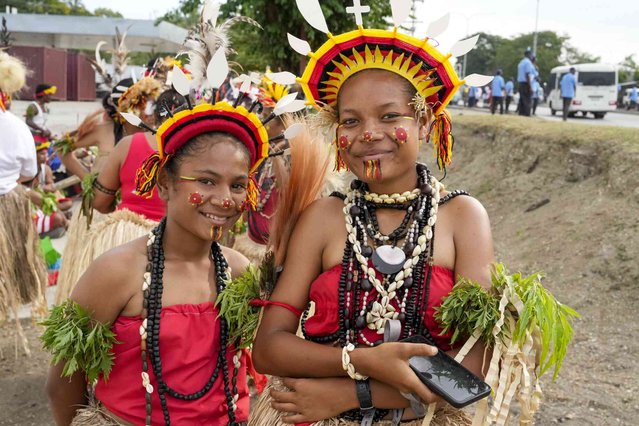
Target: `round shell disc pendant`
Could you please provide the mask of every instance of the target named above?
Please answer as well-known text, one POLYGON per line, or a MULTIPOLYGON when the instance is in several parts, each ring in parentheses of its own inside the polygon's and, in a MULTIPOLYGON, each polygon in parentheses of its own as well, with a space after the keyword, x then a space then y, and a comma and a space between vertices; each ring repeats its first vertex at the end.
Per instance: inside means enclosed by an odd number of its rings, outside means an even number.
POLYGON ((397 247, 388 245, 384 245, 377 248, 372 255, 372 261, 375 269, 384 274, 396 274, 402 269, 406 259, 405 253, 397 247))

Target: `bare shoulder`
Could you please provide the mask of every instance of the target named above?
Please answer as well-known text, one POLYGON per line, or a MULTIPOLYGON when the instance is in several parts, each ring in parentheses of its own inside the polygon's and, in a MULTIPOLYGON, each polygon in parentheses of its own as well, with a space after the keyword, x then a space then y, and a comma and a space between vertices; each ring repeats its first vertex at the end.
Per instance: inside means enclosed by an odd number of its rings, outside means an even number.
POLYGON ((335 221, 339 221, 343 222, 344 218, 343 213, 344 203, 342 199, 338 197, 325 197, 317 200, 312 203, 305 209, 300 218, 298 225, 307 226, 311 225, 315 227, 319 224, 322 224, 322 227, 327 224, 335 221))
POLYGON ((129 135, 124 137, 115 145, 114 152, 119 152, 124 153, 121 155, 125 156, 129 149, 131 145, 133 138, 134 135, 129 135))
POLYGON ((79 280, 70 297, 95 314, 97 320, 105 322, 114 320, 126 306, 128 302, 135 293, 140 291, 147 260, 146 243, 147 238, 143 237, 108 251, 94 260, 79 280))
POLYGON ((488 222, 488 214, 481 202, 472 196, 462 195, 454 198, 448 202, 442 207, 448 211, 448 212, 455 225, 467 225, 479 222, 488 222))
POLYGON ((232 273, 232 278, 236 278, 242 275, 246 270, 249 266, 250 262, 244 255, 237 251, 229 247, 221 246, 222 252, 224 256, 227 261, 232 273))

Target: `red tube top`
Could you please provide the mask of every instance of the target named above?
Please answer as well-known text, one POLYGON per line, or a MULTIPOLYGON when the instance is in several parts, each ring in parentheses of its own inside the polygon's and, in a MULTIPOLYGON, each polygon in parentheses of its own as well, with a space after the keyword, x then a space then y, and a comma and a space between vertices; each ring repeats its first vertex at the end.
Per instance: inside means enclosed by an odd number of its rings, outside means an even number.
MULTIPOLYGON (((338 295, 339 281, 342 268, 340 263, 319 275, 311 285, 309 297, 315 304, 315 314, 305 321, 305 330, 308 335, 315 337, 329 336, 337 332, 339 328, 338 295)), ((424 323, 439 347, 444 350, 451 349, 450 340, 452 336, 452 332, 440 335, 442 329, 434 318, 435 308, 441 305, 443 298, 449 294, 454 285, 454 273, 449 269, 437 265, 433 265, 426 315, 424 323)), ((365 327, 361 331, 369 342, 374 342, 384 337, 383 336, 365 327)), ((377 291, 372 289, 366 302, 369 302, 377 297, 377 291)), ((359 344, 365 344, 360 335, 359 344)), ((397 301, 393 300, 392 304, 397 308, 397 301)), ((379 272, 377 277, 381 280, 382 276, 379 272)))
POLYGON ((140 132, 135 134, 132 139, 127 155, 119 171, 119 176, 121 187, 121 202, 117 205, 117 210, 127 209, 133 212, 144 216, 153 221, 160 221, 165 214, 166 208, 164 201, 158 195, 157 189, 153 189, 151 198, 147 199, 138 195, 135 190, 135 176, 138 169, 148 156, 155 152, 149 145, 144 133, 140 132))
MULTIPOLYGON (((218 311, 211 302, 194 305, 177 305, 161 308, 160 347, 163 376, 169 386, 181 393, 192 393, 201 389, 209 379, 214 368, 220 348, 218 311)), ((112 327, 120 344, 114 345, 115 361, 107 383, 100 379, 95 390, 96 398, 112 413, 124 420, 136 425, 145 425, 145 393, 141 379, 142 365, 140 355, 140 316, 129 317, 119 316, 112 327)), ((221 368, 219 374, 213 386, 206 395, 196 401, 185 401, 166 396, 172 423, 178 425, 224 425, 228 423, 226 399, 224 392, 221 368)), ((242 356, 237 382, 239 394, 236 416, 238 422, 247 421, 249 412, 249 396, 246 375, 246 356, 242 356)), ((163 416, 158 393, 154 390, 152 402, 152 424, 164 424, 163 416)), ((234 350, 226 350, 230 375, 232 371, 234 350)), ((149 375, 154 389, 158 388, 149 360, 149 375)))

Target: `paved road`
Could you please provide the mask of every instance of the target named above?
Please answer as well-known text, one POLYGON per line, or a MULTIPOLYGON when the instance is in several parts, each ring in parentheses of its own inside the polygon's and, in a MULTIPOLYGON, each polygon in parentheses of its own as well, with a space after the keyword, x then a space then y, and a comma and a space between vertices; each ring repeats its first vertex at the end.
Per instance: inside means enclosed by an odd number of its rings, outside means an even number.
MULTIPOLYGON (((81 123, 85 116, 101 107, 100 102, 54 102, 50 104, 50 115, 48 121, 48 125, 55 133, 59 133, 74 129, 81 123)), ((580 116, 573 118, 569 118, 569 122, 582 124, 615 126, 635 128, 639 128, 639 113, 634 113, 616 112, 607 114, 604 119, 594 119, 591 114, 585 117, 580 116)), ((470 109, 456 106, 450 108, 453 114, 476 114, 489 113, 488 108, 476 108, 470 109)), ((561 121, 561 115, 552 116, 548 107, 544 106, 540 106, 537 110, 537 117, 551 121, 561 121)), ((29 103, 24 101, 15 101, 11 111, 18 115, 23 116, 29 103)))
MULTIPOLYGON (((639 128, 639 113, 632 112, 628 113, 624 112, 612 112, 607 114, 603 119, 595 119, 590 114, 586 117, 582 117, 581 114, 573 118, 568 118, 568 122, 579 124, 594 125, 599 125, 614 126, 632 128, 639 128)), ((544 106, 537 107, 537 117, 545 120, 558 122, 562 120, 559 112, 556 116, 552 116, 548 107, 544 106)), ((491 112, 486 108, 475 108, 471 109, 458 107, 451 107, 453 114, 488 114, 491 112)))

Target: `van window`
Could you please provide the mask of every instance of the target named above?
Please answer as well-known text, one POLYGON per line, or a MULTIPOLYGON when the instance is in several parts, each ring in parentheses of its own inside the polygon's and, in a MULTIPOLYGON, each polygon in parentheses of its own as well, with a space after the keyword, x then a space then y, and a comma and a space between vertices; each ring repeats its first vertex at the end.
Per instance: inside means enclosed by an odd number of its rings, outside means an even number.
POLYGON ((578 82, 586 86, 610 86, 616 84, 616 75, 614 71, 606 72, 584 72, 580 71, 578 74, 578 82))
POLYGON ((548 87, 551 89, 556 88, 557 76, 557 74, 553 73, 550 74, 550 75, 548 87))

